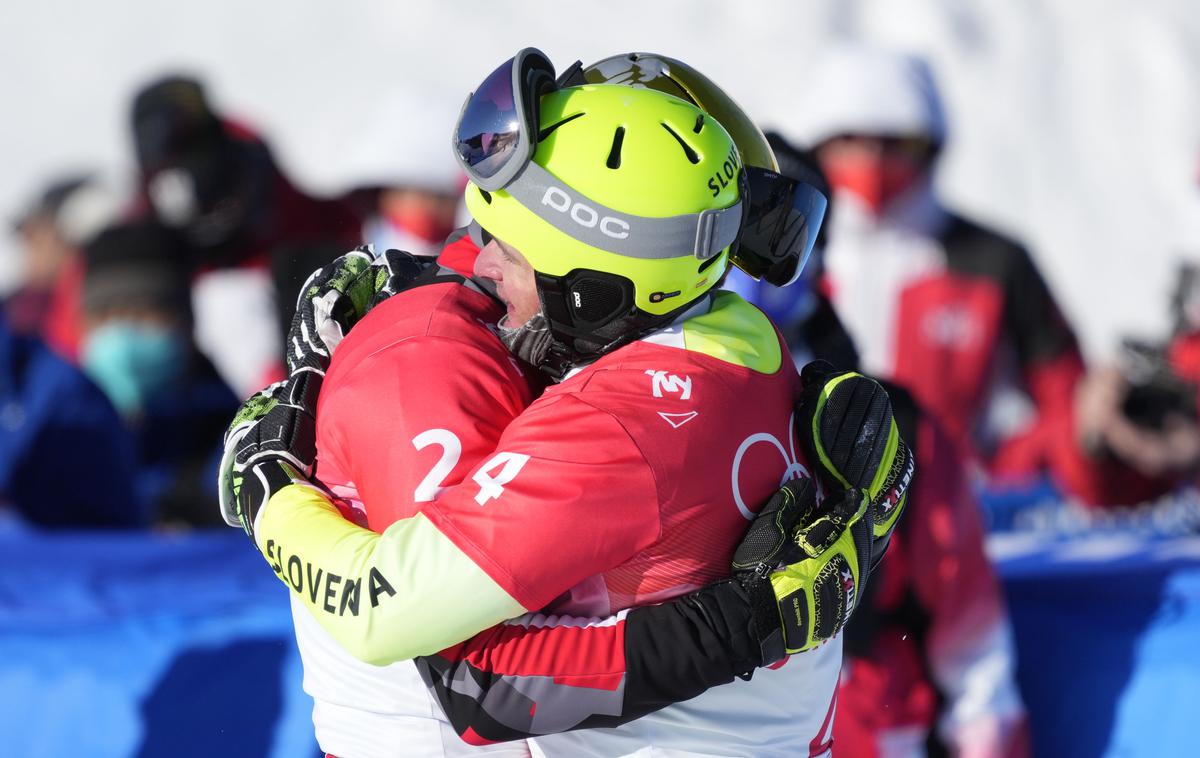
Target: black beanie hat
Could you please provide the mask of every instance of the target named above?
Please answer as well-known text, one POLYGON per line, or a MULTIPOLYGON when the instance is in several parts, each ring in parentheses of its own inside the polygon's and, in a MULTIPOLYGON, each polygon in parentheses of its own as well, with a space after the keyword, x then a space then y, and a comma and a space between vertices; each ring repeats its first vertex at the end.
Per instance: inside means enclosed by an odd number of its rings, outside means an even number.
POLYGON ((202 86, 195 78, 173 75, 155 81, 145 86, 135 95, 131 111, 131 118, 137 159, 142 172, 151 172, 176 162, 185 154, 196 149, 219 144, 224 141, 224 133, 219 119, 210 106, 202 86))
POLYGON ((188 323, 191 317, 190 286, 192 256, 186 241, 174 231, 154 221, 139 221, 111 226, 99 233, 84 249, 85 271, 81 304, 86 314, 94 314, 122 306, 146 307, 175 316, 188 323))

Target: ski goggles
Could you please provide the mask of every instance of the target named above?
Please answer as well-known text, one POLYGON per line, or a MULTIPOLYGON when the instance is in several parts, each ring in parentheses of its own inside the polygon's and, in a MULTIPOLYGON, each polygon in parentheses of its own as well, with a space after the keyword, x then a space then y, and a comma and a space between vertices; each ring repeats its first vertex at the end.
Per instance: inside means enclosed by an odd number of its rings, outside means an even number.
POLYGON ((467 97, 455 128, 454 137, 455 156, 472 182, 481 189, 492 192, 504 189, 532 159, 536 149, 539 118, 539 102, 542 95, 558 88, 553 66, 544 54, 533 48, 525 48, 495 70, 467 97))
POLYGON ((811 255, 828 206, 828 198, 813 185, 798 178, 786 176, 764 168, 745 166, 747 192, 750 200, 739 237, 739 244, 731 256, 731 261, 750 276, 780 287, 790 285, 796 281, 811 255))

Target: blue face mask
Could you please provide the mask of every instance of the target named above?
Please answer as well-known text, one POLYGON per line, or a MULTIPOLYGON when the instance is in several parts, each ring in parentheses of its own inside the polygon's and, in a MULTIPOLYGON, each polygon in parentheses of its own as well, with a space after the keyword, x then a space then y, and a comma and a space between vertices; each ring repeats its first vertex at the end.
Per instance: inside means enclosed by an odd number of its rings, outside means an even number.
POLYGON ((181 376, 185 368, 187 356, 185 339, 177 330, 118 319, 109 322, 90 333, 82 345, 81 363, 85 371, 100 387, 123 416, 135 415, 146 407, 147 398, 164 389, 181 376))

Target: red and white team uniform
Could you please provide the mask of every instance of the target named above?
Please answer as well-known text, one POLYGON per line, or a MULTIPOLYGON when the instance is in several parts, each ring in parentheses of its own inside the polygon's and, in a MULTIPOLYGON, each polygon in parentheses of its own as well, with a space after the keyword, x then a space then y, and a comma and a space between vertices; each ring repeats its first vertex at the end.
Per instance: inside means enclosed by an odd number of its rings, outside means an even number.
POLYGON ((825 285, 838 315, 854 339, 865 371, 904 385, 937 420, 970 460, 985 464, 990 476, 1000 479, 1049 473, 1065 492, 1090 505, 1134 504, 1161 495, 1173 483, 1151 480, 1114 458, 1092 458, 1076 443, 1074 393, 1086 370, 1076 337, 1026 250, 1012 241, 942 208, 928 188, 910 193, 901 205, 889 209, 882 224, 868 215, 852 193, 840 193, 832 222, 831 242, 826 251, 825 285))
MULTIPOLYGON (((563 583, 536 569, 540 556, 519 546, 520 520, 481 518, 478 510, 456 508, 444 498, 435 502, 435 522, 458 531, 465 546, 490 538, 502 549, 486 553, 501 569, 492 578, 512 577, 509 591, 529 593, 522 602, 544 605, 559 613, 605 615, 625 606, 661 601, 727 575, 732 552, 752 515, 751 509, 790 477, 807 474, 800 457, 789 412, 799 391, 799 380, 785 351, 778 371, 768 375, 689 348, 686 322, 607 355, 549 390, 504 433, 500 450, 545 450, 544 456, 595 460, 573 477, 565 466, 543 482, 530 478, 521 489, 534 499, 564 476, 573 478, 568 490, 589 506, 586 523, 562 526, 536 523, 533 528, 547 527, 544 551, 563 551, 562 565, 579 562, 577 578, 566 595, 550 596, 563 583), (560 431, 552 446, 530 435, 529 430, 555 424, 560 431), (611 568, 585 574, 585 566, 601 567, 627 555, 611 568), (524 425, 546 413, 545 423, 524 425)), ((736 681, 614 729, 554 733, 531 740, 533 755, 824 755, 831 740, 833 696, 841 660, 841 642, 837 639, 818 650, 791 658, 779 669, 758 671, 751 681, 736 681)), ((722 293, 712 307, 714 313, 733 301, 749 309, 736 295, 722 293)), ((710 306, 705 301, 692 319, 700 322, 710 306)))
MULTIPOLYGON (((728 575, 731 556, 756 508, 788 478, 805 474, 790 419, 800 380, 774 332, 772 350, 783 353, 770 372, 740 364, 761 357, 763 316, 731 293, 704 298, 676 324, 598 360, 550 389, 523 411, 532 396, 530 380, 490 330, 501 308, 469 284, 430 284, 399 294, 372 312, 341 344, 325 381, 318 412, 318 477, 338 495, 365 508, 372 529, 420 512, 524 608, 594 618, 589 622, 536 613, 482 633, 442 655, 467 656, 530 692, 525 714, 532 735, 556 728, 554 709, 537 710, 539 688, 565 686, 601 710, 620 711, 625 663, 596 641, 622 634, 625 608, 666 600, 728 575)), ((338 648, 305 610, 294 612, 321 747, 344 758, 362 755, 455 754, 497 750, 536 755, 828 755, 831 741, 833 702, 841 659, 840 639, 754 675, 615 728, 544 734, 523 742, 473 747, 459 740, 411 661, 378 668, 359 663, 338 648)))
POLYGON ((944 210, 928 187, 918 187, 890 206, 882 220, 871 215, 853 193, 839 192, 826 259, 825 283, 836 311, 855 340, 864 370, 907 387, 961 447, 996 475, 1010 476, 1052 471, 1064 486, 1089 501, 1106 498, 1102 472, 1075 453, 1072 432, 1074 390, 1085 369, 1077 341, 1027 252, 1014 242, 944 210))

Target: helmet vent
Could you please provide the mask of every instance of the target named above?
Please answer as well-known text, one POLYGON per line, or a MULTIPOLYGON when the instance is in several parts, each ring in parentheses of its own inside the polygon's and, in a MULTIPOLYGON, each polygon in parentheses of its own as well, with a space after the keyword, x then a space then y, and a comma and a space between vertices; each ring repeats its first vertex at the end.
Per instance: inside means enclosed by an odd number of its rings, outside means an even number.
POLYGON ((663 121, 661 124, 665 130, 669 132, 678 142, 683 149, 688 160, 693 164, 698 164, 700 160, 699 156, 693 148, 684 141, 682 137, 663 121))
POLYGON ((616 169, 620 167, 621 161, 621 149, 626 128, 618 126, 615 131, 612 146, 606 164, 609 169, 616 169))
POLYGON ((703 127, 705 122, 703 113, 697 115, 696 121, 693 130, 694 133, 699 134, 703 127))
POLYGON ((580 112, 567 117, 540 130, 538 134, 538 140, 539 142, 543 141, 551 134, 560 127, 584 115, 584 113, 580 112))

